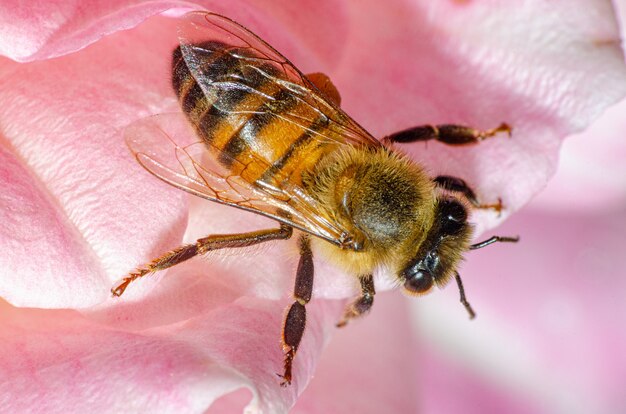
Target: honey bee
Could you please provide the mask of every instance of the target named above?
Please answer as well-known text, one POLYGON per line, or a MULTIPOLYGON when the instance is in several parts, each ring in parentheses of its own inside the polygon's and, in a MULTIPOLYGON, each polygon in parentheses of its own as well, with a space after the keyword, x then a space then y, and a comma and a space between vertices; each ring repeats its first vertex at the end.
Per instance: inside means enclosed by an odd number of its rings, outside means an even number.
POLYGON ((516 237, 495 237, 471 245, 473 227, 468 222, 468 208, 502 209, 502 203, 481 205, 473 190, 461 179, 449 176, 429 177, 423 168, 400 152, 393 144, 432 140, 451 145, 474 144, 500 133, 511 133, 508 124, 486 131, 455 125, 421 126, 401 131, 378 141, 340 109, 340 96, 331 81, 323 74, 304 75, 272 47, 242 26, 226 17, 206 12, 192 12, 180 20, 180 44, 172 54, 172 84, 183 113, 156 115, 139 121, 126 129, 127 144, 139 163, 152 174, 171 185, 203 198, 270 217, 280 223, 278 228, 231 235, 212 235, 175 249, 130 273, 112 288, 113 296, 120 296, 133 280, 214 250, 249 246, 273 240, 290 239, 294 230, 298 231, 300 257, 295 280, 294 301, 288 309, 283 326, 282 343, 285 354, 281 385, 289 385, 292 379, 292 364, 303 335, 306 319, 306 304, 311 300, 314 272, 313 251, 322 253, 333 263, 359 280, 362 293, 347 307, 338 327, 366 313, 372 308, 375 292, 373 271, 382 266, 391 270, 406 292, 413 295, 422 295, 455 279, 460 292, 461 302, 473 318, 474 312, 466 299, 457 267, 464 252, 498 242, 516 242, 516 237))

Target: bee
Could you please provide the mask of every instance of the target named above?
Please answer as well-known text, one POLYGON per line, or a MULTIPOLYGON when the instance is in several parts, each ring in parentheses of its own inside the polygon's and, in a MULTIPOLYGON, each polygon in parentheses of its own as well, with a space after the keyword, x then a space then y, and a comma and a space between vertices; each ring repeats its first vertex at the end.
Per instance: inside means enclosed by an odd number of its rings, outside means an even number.
POLYGON ((455 279, 460 293, 460 300, 472 318, 475 314, 466 298, 457 267, 464 253, 497 242, 516 242, 516 237, 494 237, 472 245, 473 226, 467 221, 470 208, 502 209, 502 203, 480 204, 473 190, 460 178, 449 176, 430 177, 421 166, 404 155, 394 144, 433 140, 450 145, 474 144, 500 133, 512 132, 506 123, 486 132, 459 125, 418 126, 377 140, 340 109, 340 94, 325 74, 304 75, 291 62, 250 31, 226 17, 206 12, 192 12, 180 20, 180 44, 172 53, 172 86, 182 109, 179 113, 154 115, 134 123, 125 130, 127 143, 139 164, 161 180, 197 196, 275 219, 279 228, 228 235, 212 235, 177 248, 126 275, 111 291, 117 297, 136 279, 217 249, 246 247, 269 241, 290 239, 297 230, 300 257, 295 279, 294 300, 287 310, 282 332, 284 363, 281 386, 291 384, 294 359, 303 335, 306 321, 306 305, 311 299, 314 275, 313 252, 320 253, 337 266, 358 279, 362 293, 348 305, 338 327, 370 311, 375 295, 373 271, 382 266, 391 270, 404 290, 412 295, 422 295, 455 279))

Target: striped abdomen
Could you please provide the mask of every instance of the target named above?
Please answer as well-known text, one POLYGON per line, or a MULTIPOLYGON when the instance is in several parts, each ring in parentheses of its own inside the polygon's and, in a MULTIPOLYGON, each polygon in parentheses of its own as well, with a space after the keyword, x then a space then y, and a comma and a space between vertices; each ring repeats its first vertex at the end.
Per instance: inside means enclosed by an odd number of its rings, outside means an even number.
POLYGON ((173 86, 185 113, 199 135, 217 155, 218 160, 235 174, 240 175, 251 184, 260 181, 266 184, 278 186, 283 179, 298 183, 301 172, 309 168, 325 153, 331 150, 331 146, 316 139, 316 133, 328 133, 328 118, 305 103, 276 80, 281 79, 286 80, 285 74, 274 65, 258 59, 247 50, 234 48, 215 42, 209 42, 193 47, 194 71, 202 87, 192 75, 179 47, 173 52, 173 86))

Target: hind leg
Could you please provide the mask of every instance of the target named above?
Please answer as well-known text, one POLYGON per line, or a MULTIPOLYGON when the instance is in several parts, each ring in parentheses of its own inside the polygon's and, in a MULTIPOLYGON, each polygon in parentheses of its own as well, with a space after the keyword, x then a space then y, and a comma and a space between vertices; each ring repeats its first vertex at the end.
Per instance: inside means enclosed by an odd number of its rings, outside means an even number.
POLYGON ((138 268, 119 281, 111 290, 113 296, 118 297, 122 295, 130 283, 139 278, 151 273, 169 268, 194 257, 205 253, 209 251, 227 248, 245 247, 272 240, 291 238, 292 228, 282 223, 279 229, 265 230, 239 234, 223 235, 213 235, 200 239, 195 243, 181 246, 165 254, 146 265, 138 268))

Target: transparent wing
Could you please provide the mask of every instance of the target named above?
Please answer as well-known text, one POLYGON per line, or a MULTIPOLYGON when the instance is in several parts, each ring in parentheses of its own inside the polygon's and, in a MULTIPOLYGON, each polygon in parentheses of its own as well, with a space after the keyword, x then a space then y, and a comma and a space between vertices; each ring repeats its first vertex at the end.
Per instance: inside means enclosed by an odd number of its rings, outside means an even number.
POLYGON ((327 99, 323 95, 292 63, 261 39, 237 23, 223 16, 205 12, 193 12, 186 15, 179 26, 179 40, 182 54, 190 71, 209 100, 219 103, 218 96, 238 92, 264 94, 250 83, 246 74, 263 77, 283 93, 265 97, 272 100, 274 104, 259 108, 251 99, 249 107, 242 103, 236 110, 241 113, 265 113, 276 121, 286 125, 292 124, 308 130, 313 120, 321 120, 325 127, 321 133, 311 129, 311 134, 322 143, 332 142, 342 145, 355 145, 380 146, 381 144, 339 108, 327 99), (209 56, 215 53, 225 53, 237 61, 238 69, 229 72, 229 76, 223 76, 223 72, 206 70, 202 62, 209 56), (296 101, 303 105, 292 105, 295 109, 276 113, 273 109, 285 103, 296 101))
POLYGON ((278 194, 248 182, 238 175, 234 175, 221 165, 207 149, 206 143, 199 138, 182 113, 156 115, 139 120, 126 128, 125 133, 127 144, 139 163, 153 175, 178 188, 206 199, 264 215, 342 246, 349 246, 352 238, 344 229, 340 228, 318 203, 297 186, 285 183, 278 194))

